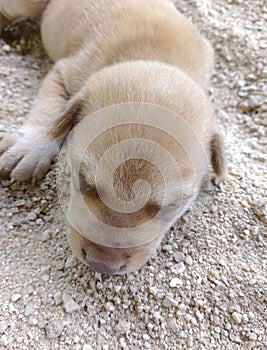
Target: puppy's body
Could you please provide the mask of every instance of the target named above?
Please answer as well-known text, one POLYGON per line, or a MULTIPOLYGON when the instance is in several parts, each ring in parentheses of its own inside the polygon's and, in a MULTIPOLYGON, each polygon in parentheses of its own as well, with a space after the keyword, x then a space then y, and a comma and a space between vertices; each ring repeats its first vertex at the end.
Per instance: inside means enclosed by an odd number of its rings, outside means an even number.
MULTIPOLYGON (((41 178, 47 170, 52 159, 59 151, 61 143, 71 128, 85 117, 105 107, 133 102, 150 104, 166 109, 166 123, 171 123, 167 117, 167 111, 173 112, 191 129, 197 140, 184 138, 178 124, 174 121, 175 138, 183 141, 183 147, 191 151, 190 158, 178 143, 171 141, 162 133, 147 131, 144 126, 139 129, 123 126, 118 130, 109 131, 94 145, 89 147, 92 155, 91 160, 81 161, 82 175, 91 191, 82 194, 88 207, 94 212, 96 218, 118 228, 136 226, 150 219, 152 214, 160 207, 164 207, 165 216, 157 221, 153 231, 158 229, 158 235, 151 231, 151 239, 140 246, 132 236, 130 247, 123 249, 118 242, 109 242, 108 230, 100 233, 103 244, 91 242, 85 232, 79 232, 73 227, 69 234, 71 245, 76 255, 95 270, 111 273, 125 273, 141 266, 156 248, 161 240, 162 222, 167 228, 185 210, 195 197, 192 188, 199 188, 201 180, 206 170, 206 163, 192 164, 192 159, 201 159, 201 149, 207 154, 211 154, 212 165, 218 176, 223 176, 225 171, 221 144, 212 107, 203 90, 208 86, 213 64, 213 53, 209 44, 199 33, 194 26, 181 15, 170 0, 78 0, 74 2, 69 0, 37 1, 28 0, 29 4, 37 6, 41 12, 46 4, 41 26, 43 43, 50 57, 57 63, 45 79, 26 123, 15 135, 7 135, 0 145, 3 154, 0 160, 0 173, 24 180, 32 177, 41 178), (130 200, 134 183, 141 178, 151 182, 152 193, 149 202, 135 215, 129 216, 103 205, 95 181, 95 163, 99 161, 105 150, 109 149, 114 143, 139 137, 156 141, 173 154, 185 186, 177 182, 175 175, 167 161, 162 157, 161 166, 169 171, 165 188, 168 201, 163 204, 161 177, 155 169, 142 160, 135 160, 119 167, 115 173, 113 186, 119 198, 130 200), (187 199, 182 212, 175 211, 176 194, 177 187, 187 199)), ((12 17, 12 3, 25 4, 26 0, 0 0, 2 12, 6 17, 12 17)), ((114 166, 108 163, 100 187, 104 188, 109 177, 107 168, 114 166)), ((93 231, 99 226, 94 218, 88 221, 88 230, 93 231)), ((165 125, 164 112, 151 121, 165 125)), ((76 215, 82 222, 87 213, 79 211, 76 215)), ((77 155, 70 150, 70 159, 74 162, 77 155)), ((105 128, 105 119, 95 122, 105 128)), ((69 202, 74 203, 76 196, 74 191, 69 202)), ((123 121, 118 119, 114 115, 114 122, 123 121)), ((143 149, 144 156, 150 152, 143 149)), ((81 141, 75 142, 78 149, 81 141)), ((38 13, 38 8, 34 8, 34 14, 38 13)), ((28 13, 15 13, 22 16, 28 13)), ((140 149, 141 142, 135 148, 140 149)), ((115 162, 114 156, 110 163, 115 162)), ((119 153, 125 152, 119 148, 119 153)))
POLYGON ((192 77, 196 82, 203 86, 208 86, 213 63, 213 52, 207 41, 201 36, 194 26, 181 15, 170 0, 150 0, 146 1, 138 0, 130 1, 120 0, 112 1, 108 0, 92 1, 79 0, 70 6, 72 2, 64 0, 57 0, 50 4, 44 14, 42 24, 42 36, 44 45, 48 53, 54 61, 74 54, 74 64, 78 69, 74 76, 80 79, 81 84, 84 84, 83 77, 87 77, 104 67, 120 62, 136 60, 144 60, 159 61, 178 66, 182 70, 192 77))

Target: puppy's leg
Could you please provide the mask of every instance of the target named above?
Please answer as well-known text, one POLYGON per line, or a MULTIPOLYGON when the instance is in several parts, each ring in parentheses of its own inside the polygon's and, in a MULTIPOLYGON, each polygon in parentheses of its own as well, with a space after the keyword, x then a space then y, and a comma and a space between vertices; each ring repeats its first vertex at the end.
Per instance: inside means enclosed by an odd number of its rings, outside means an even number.
POLYGON ((68 59, 64 59, 56 64, 53 69, 46 77, 43 82, 27 121, 16 133, 6 135, 0 143, 0 176, 5 177, 9 175, 17 180, 23 181, 30 179, 39 179, 43 177, 48 170, 52 160, 58 152, 68 130, 57 138, 50 136, 59 119, 62 120, 62 113, 65 108, 69 97, 64 85, 64 80, 61 69, 61 64, 66 68, 68 59))
POLYGON ((7 25, 15 19, 19 17, 33 17, 41 14, 50 0, 0 0, 0 34, 7 25))

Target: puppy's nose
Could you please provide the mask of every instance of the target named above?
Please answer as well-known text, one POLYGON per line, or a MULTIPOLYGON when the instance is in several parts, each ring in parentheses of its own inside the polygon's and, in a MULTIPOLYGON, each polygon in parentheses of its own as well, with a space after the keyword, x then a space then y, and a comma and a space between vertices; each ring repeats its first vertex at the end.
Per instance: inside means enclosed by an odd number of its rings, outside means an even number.
POLYGON ((104 274, 112 274, 117 272, 122 268, 118 265, 108 265, 104 263, 91 260, 87 259, 86 258, 86 262, 89 267, 93 270, 99 273, 104 274))

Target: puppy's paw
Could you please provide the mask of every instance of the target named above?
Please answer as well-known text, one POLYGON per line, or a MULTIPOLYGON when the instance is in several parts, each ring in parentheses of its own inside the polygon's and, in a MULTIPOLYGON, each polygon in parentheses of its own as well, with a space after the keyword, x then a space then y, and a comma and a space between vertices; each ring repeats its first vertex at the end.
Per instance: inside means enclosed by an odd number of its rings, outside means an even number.
POLYGON ((30 179, 37 180, 41 179, 49 169, 52 159, 59 153, 60 147, 58 141, 49 139, 49 137, 43 132, 34 127, 24 126, 16 133, 12 134, 7 134, 0 143, 0 177, 7 177, 9 176, 14 179, 20 181, 25 181, 30 179))

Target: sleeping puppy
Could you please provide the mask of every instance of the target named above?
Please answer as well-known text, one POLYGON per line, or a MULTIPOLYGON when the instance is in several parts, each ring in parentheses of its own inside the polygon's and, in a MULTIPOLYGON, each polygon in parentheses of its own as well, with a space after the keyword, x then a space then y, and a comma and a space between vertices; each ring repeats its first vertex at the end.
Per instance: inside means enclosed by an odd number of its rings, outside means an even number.
POLYGON ((0 144, 0 177, 9 176, 17 180, 41 179, 49 169, 52 159, 58 154, 67 135, 66 156, 70 171, 70 193, 69 206, 66 214, 69 224, 68 234, 71 247, 78 258, 94 270, 103 273, 124 274, 141 267, 156 249, 170 226, 185 212, 195 199, 210 162, 217 177, 224 178, 226 170, 223 148, 213 109, 205 91, 208 86, 213 66, 213 52, 209 44, 189 21, 178 12, 171 0, 78 0, 74 2, 70 0, 39 1, 35 0, 0 0, 2 25, 20 16, 34 16, 42 13, 41 30, 43 43, 51 59, 55 61, 54 67, 44 80, 25 124, 14 134, 6 135, 0 144))

